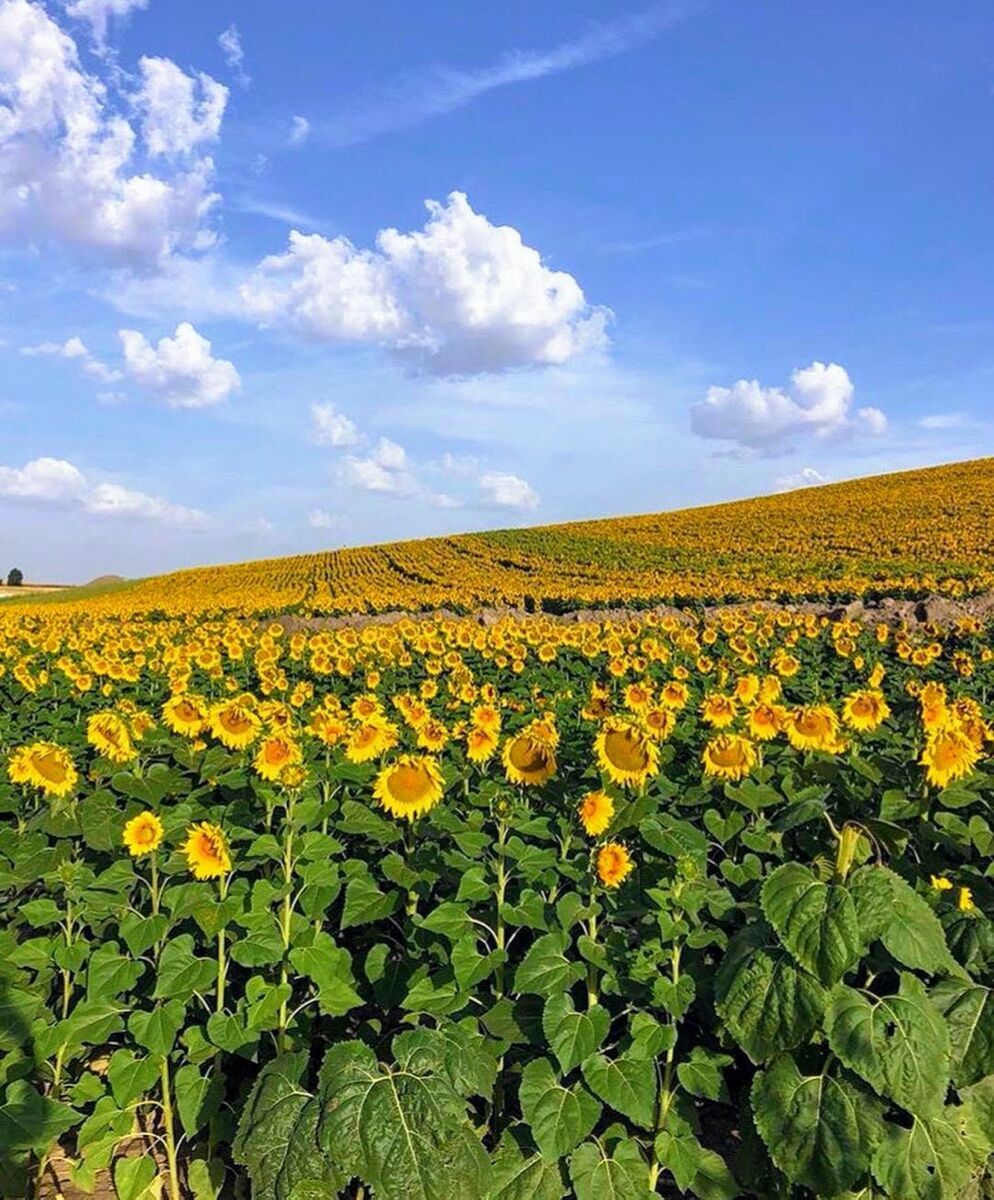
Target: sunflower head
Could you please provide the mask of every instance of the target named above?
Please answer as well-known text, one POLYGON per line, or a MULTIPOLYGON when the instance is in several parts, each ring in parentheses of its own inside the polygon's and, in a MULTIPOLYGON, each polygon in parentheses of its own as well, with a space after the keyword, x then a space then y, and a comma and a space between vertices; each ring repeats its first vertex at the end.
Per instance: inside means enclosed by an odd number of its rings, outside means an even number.
POLYGON ((598 790, 587 793, 580 802, 577 810, 582 825, 587 834, 593 837, 599 836, 607 830, 613 818, 615 810, 613 799, 605 791, 598 790))
POLYGON ((615 783, 622 786, 638 786, 657 771, 659 750, 639 725, 616 717, 605 722, 595 740, 595 753, 599 764, 604 773, 615 783))
POLYGON ((946 725, 931 734, 928 738, 920 762, 926 769, 927 782, 942 789, 971 773, 980 757, 980 753, 972 740, 955 725, 946 725))
POLYGON ((843 702, 843 719, 848 726, 858 732, 870 732, 878 728, 891 713, 882 692, 877 689, 868 688, 849 694, 843 702))
POLYGON ((13 750, 8 761, 8 774, 12 783, 39 788, 47 796, 58 798, 66 797, 73 791, 78 779, 78 774, 68 751, 54 743, 38 742, 13 750))
POLYGON ((257 715, 241 697, 235 700, 215 705, 210 714, 210 728, 213 735, 229 749, 242 749, 252 744, 256 739, 261 729, 261 721, 257 715))
POLYGON ((201 822, 190 827, 187 832, 187 839, 182 848, 191 872, 197 880, 204 880, 223 877, 231 871, 231 861, 229 847, 223 830, 217 825, 207 822, 201 822))
POLYGON ((172 697, 164 704, 162 712, 163 721, 171 731, 189 738, 196 738, 207 726, 207 707, 200 697, 189 694, 179 694, 172 697))
POLYGON ((443 778, 437 760, 431 755, 400 755, 397 759, 382 768, 375 782, 373 792, 380 805, 394 816, 411 821, 432 809, 441 800, 444 789, 443 778))
POLYGON ((517 736, 508 738, 505 743, 503 753, 503 761, 508 781, 526 786, 538 786, 545 783, 555 774, 557 763, 554 749, 544 741, 531 737, 527 730, 517 736))
POLYGON ((715 777, 733 780, 739 780, 748 774, 756 764, 758 756, 754 744, 742 735, 724 733, 712 738, 705 746, 702 757, 705 774, 715 777))
POLYGON ((282 734, 272 734, 261 742, 255 756, 253 764, 255 770, 264 779, 274 782, 282 779, 288 770, 300 764, 302 760, 302 753, 299 746, 292 738, 282 734))
POLYGON ((118 714, 112 711, 97 712, 90 716, 87 723, 87 740, 103 757, 114 763, 123 764, 133 761, 137 755, 128 726, 118 714))
POLYGON ((467 758, 472 762, 479 763, 488 761, 495 752, 498 742, 496 732, 477 726, 472 726, 466 733, 467 758))
POLYGON ((830 750, 838 744, 838 720, 833 710, 827 704, 802 706, 796 709, 789 715, 786 725, 788 739, 794 748, 800 750, 830 750))
POLYGON ((145 811, 130 819, 124 826, 122 840, 125 847, 132 856, 137 858, 157 850, 162 841, 164 832, 161 820, 155 813, 145 811))
POLYGON ((610 888, 617 888, 624 881, 634 868, 634 863, 626 847, 620 843, 608 842, 597 851, 596 862, 597 876, 603 886, 610 888))

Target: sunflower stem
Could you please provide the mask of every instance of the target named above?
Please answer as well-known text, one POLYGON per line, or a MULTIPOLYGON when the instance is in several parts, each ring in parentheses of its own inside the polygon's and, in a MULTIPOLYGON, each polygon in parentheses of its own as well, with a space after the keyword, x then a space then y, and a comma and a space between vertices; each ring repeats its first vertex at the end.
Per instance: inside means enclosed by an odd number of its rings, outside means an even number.
POLYGON ((161 1072, 162 1111, 165 1136, 165 1148, 169 1177, 169 1192, 170 1200, 181 1200, 179 1181, 176 1143, 169 1070, 168 1055, 162 1057, 161 1072))

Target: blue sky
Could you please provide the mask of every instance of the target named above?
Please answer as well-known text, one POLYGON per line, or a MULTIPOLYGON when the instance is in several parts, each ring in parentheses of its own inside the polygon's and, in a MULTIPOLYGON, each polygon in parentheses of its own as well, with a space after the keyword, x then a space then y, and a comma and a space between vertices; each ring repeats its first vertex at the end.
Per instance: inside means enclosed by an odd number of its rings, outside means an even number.
POLYGON ((815 3, 793 0, 453 4, 217 3, 207 0, 0 0, 0 569, 19 564, 30 579, 73 580, 454 531, 686 506, 994 452, 994 238, 991 219, 994 16, 986 0, 815 3))

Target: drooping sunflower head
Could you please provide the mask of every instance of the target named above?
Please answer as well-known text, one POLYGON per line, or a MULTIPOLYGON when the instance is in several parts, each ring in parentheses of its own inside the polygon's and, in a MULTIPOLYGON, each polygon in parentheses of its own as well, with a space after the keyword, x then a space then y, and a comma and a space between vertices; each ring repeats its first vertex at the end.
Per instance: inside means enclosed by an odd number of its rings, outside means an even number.
POLYGON ((382 807, 394 816, 411 821, 432 809, 441 800, 444 788, 443 777, 437 761, 432 755, 410 755, 404 754, 382 768, 374 784, 374 795, 382 807))
POLYGON ((260 744, 255 756, 253 764, 255 770, 262 778, 272 782, 282 779, 287 770, 301 763, 302 755, 300 747, 291 737, 281 734, 274 734, 265 738, 260 744))
POLYGON ((78 774, 68 751, 54 743, 39 742, 14 749, 8 761, 8 774, 11 782, 38 788, 46 795, 57 798, 68 796, 76 785, 78 774))
POLYGON ((171 731, 189 738, 197 737, 207 727, 207 706, 201 697, 190 694, 179 694, 171 697, 163 706, 162 713, 163 721, 171 731))
POLYGON ((595 740, 595 752, 600 768, 614 783, 624 786, 638 786, 657 771, 659 751, 657 747, 641 728, 634 723, 617 718, 612 718, 605 722, 595 740))
POLYGON ((261 729, 261 722, 258 715, 240 698, 235 700, 214 705, 210 713, 210 727, 212 735, 229 749, 242 749, 252 744, 258 736, 261 729))
POLYGON ((596 866, 598 878, 604 887, 617 888, 624 881, 634 868, 634 863, 626 847, 620 843, 610 842, 604 845, 597 851, 596 866))
POLYGON ((118 714, 112 711, 103 711, 91 715, 87 723, 87 740, 102 756, 115 763, 122 764, 133 761, 137 755, 128 726, 118 714))
POLYGON ((503 761, 508 781, 525 786, 538 786, 545 783, 555 774, 557 762, 554 748, 544 741, 531 737, 527 730, 516 736, 508 738, 505 742, 503 752, 503 761))
POLYGON ((750 773, 757 761, 758 755, 755 747, 750 740, 740 735, 724 733, 712 738, 706 745, 702 754, 702 761, 705 773, 709 776, 733 780, 738 780, 750 773))
POLYGON ((164 832, 161 819, 153 812, 145 811, 130 819, 124 826, 122 840, 125 847, 132 856, 137 858, 156 851, 162 841, 164 832))
POLYGON ((792 711, 789 715, 786 725, 788 739, 793 747, 800 750, 830 750, 838 741, 838 717, 827 704, 802 706, 792 711))
POLYGON ((601 790, 588 792, 580 802, 577 811, 585 832, 592 837, 600 836, 609 827, 615 811, 613 800, 610 795, 601 790))
POLYGON ((225 834, 219 826, 205 821, 191 826, 187 832, 187 839, 182 848, 187 860, 188 867, 196 880, 204 880, 223 877, 231 870, 230 852, 225 834))
POLYGON ((750 735, 761 741, 768 741, 776 737, 783 727, 786 716, 784 709, 778 705, 766 703, 758 703, 750 710, 747 724, 750 735))

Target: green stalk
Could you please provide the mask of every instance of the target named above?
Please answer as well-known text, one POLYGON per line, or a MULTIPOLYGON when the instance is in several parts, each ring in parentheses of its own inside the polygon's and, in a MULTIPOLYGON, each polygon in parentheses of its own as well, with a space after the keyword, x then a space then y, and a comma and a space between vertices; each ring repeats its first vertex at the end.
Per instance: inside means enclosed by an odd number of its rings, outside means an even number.
MULTIPOLYGON (((289 983, 288 957, 291 941, 291 929, 293 908, 292 889, 292 878, 294 865, 293 854, 293 846, 294 834, 292 821, 294 805, 294 798, 289 797, 286 806, 287 829, 283 859, 283 870, 285 894, 283 898, 280 925, 283 948, 280 976, 280 985, 284 986, 289 983)), ((278 1019, 277 1043, 280 1054, 286 1051, 286 1033, 288 1025, 288 997, 281 1001, 278 1019)))
MULTIPOLYGON (((497 821, 497 852, 495 866, 496 883, 495 892, 496 909, 495 932, 497 951, 505 951, 506 935, 502 911, 504 905, 508 878, 504 862, 504 851, 507 834, 506 822, 502 818, 497 821)), ((496 969, 496 998, 500 998, 504 995, 505 983, 504 963, 500 962, 496 969)))
MULTIPOLYGON (((217 971, 216 1002, 215 1011, 221 1014, 224 1010, 226 974, 227 968, 225 951, 226 947, 225 929, 223 925, 218 929, 217 942, 217 971)), ((226 898, 229 879, 227 875, 221 878, 219 885, 219 897, 222 904, 226 898)))
MULTIPOLYGON (((661 1170, 657 1149, 658 1136, 665 1131, 669 1113, 675 1096, 673 1081, 675 1066, 676 1038, 673 1045, 667 1050, 662 1081, 659 1090, 653 1137, 652 1151, 649 1175, 650 1192, 655 1192, 656 1183, 661 1170)), ((671 979, 675 986, 679 982, 681 947, 677 945, 673 947, 671 958, 671 979)))
POLYGON ((165 1136, 166 1155, 169 1174, 169 1192, 170 1200, 181 1200, 179 1185, 178 1163, 169 1069, 168 1055, 163 1055, 161 1067, 161 1083, 163 1120, 165 1136))
MULTIPOLYGON (((587 962, 587 990, 588 1008, 592 1008, 599 1002, 599 996, 597 984, 597 970, 593 962, 587 962)), ((596 941, 598 928, 596 909, 589 916, 587 932, 591 942, 596 941)), ((594 902, 592 892, 591 901, 594 902)))

